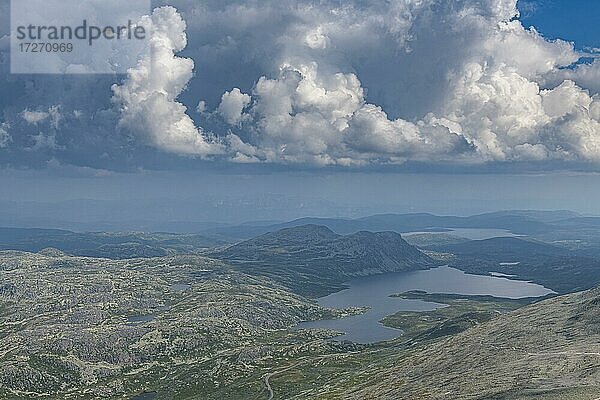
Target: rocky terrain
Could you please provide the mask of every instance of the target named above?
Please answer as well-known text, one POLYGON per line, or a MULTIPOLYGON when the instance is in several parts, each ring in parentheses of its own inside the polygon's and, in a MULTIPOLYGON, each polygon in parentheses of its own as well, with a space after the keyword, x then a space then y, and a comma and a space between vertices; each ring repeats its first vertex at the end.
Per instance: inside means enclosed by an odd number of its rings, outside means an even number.
POLYGON ((138 232, 124 233, 92 232, 81 233, 64 230, 50 229, 0 228, 0 250, 15 250, 37 252, 47 248, 53 248, 72 255, 118 259, 123 259, 143 257, 154 257, 194 252, 224 243, 222 241, 197 234, 143 233, 138 232))
POLYGON ((221 259, 238 266, 249 273, 268 276, 303 294, 310 295, 328 294, 344 286, 340 286, 351 277, 369 275, 386 272, 393 272, 426 269, 434 265, 433 260, 415 247, 407 243, 397 232, 359 232, 345 236, 337 234, 325 226, 313 225, 305 225, 297 227, 288 228, 256 237, 211 254, 212 257, 221 259))
MULTIPOLYGON (((205 249, 202 236, 158 234, 74 234, 63 231, 22 231, 13 238, 14 246, 40 246, 40 252, 0 251, 0 398, 5 399, 245 399, 541 399, 598 400, 600 390, 600 288, 548 299, 510 299, 428 293, 416 291, 393 295, 447 305, 432 311, 400 311, 383 319, 384 325, 403 330, 403 335, 391 341, 364 345, 329 340, 337 333, 323 330, 296 330, 300 321, 334 318, 365 311, 360 309, 334 310, 319 307, 313 298, 342 289, 347 278, 390 271, 412 271, 446 263, 472 273, 502 272, 543 283, 561 293, 594 286, 600 278, 597 259, 561 243, 515 238, 474 241, 446 234, 419 233, 410 244, 394 232, 337 234, 325 226, 305 225, 274 231, 234 245, 205 249), (81 248, 91 252, 107 250, 112 259, 77 256, 81 248), (61 249, 41 247, 49 243, 62 243, 61 249), (131 258, 137 249, 150 258, 131 258)), ((595 236, 589 233, 580 243, 590 253, 595 236)))
POLYGON ((524 308, 481 324, 463 333, 417 351, 398 357, 396 366, 387 371, 379 371, 367 385, 349 390, 346 398, 470 399, 597 399, 600 395, 600 290, 595 290, 556 298, 524 308))
POLYGON ((337 369, 341 372, 316 389, 308 389, 298 396, 288 391, 287 398, 304 399, 382 399, 437 400, 448 399, 525 400, 529 399, 548 400, 597 400, 600 396, 600 288, 590 291, 558 297, 524 307, 507 314, 499 314, 460 333, 429 341, 423 341, 416 345, 381 348, 323 362, 316 368, 310 365, 298 366, 294 374, 285 371, 272 385, 282 391, 289 390, 288 380, 302 381, 301 377, 314 379, 315 370, 327 371, 337 369), (353 366, 344 371, 342 365, 353 366))
MULTIPOLYGON (((311 350, 311 346, 328 348, 326 344, 312 344, 319 335, 299 334, 287 330, 299 321, 341 315, 339 311, 325 310, 267 279, 249 276, 234 270, 219 261, 192 256, 121 261, 13 252, 0 252, 0 398, 113 398, 157 391, 163 399, 190 393, 203 398, 236 388, 232 381, 262 368, 261 362, 311 350)), ((264 390, 258 377, 254 389, 259 393, 264 390)))

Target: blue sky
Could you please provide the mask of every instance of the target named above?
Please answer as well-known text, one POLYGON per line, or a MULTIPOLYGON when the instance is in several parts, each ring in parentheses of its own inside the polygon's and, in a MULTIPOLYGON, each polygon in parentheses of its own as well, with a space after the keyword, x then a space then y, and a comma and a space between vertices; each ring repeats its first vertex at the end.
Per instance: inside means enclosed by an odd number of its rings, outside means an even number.
POLYGON ((600 2, 592 0, 520 0, 518 4, 522 14, 520 18, 525 26, 533 26, 550 39, 565 39, 575 42, 579 49, 599 47, 600 43, 600 25, 598 21, 600 14, 600 2))
MULTIPOLYGON (((597 18, 600 14, 600 3, 594 1, 506 0, 347 1, 327 0, 310 5, 294 0, 250 2, 244 0, 154 1, 155 58, 140 58, 140 68, 124 75, 11 75, 8 67, 9 1, 0 0, 0 184, 5 189, 0 201, 58 201, 87 198, 132 204, 136 198, 206 203, 247 204, 235 219, 267 218, 270 205, 276 218, 293 217, 298 213, 352 215, 384 211, 426 211, 466 213, 505 208, 567 208, 600 213, 587 199, 600 169, 600 67, 590 49, 600 47, 597 18), (518 6, 522 17, 515 21, 518 6)), ((198 218, 227 219, 228 211, 193 214, 198 218)), ((189 213, 182 211, 171 218, 185 218, 189 213)))

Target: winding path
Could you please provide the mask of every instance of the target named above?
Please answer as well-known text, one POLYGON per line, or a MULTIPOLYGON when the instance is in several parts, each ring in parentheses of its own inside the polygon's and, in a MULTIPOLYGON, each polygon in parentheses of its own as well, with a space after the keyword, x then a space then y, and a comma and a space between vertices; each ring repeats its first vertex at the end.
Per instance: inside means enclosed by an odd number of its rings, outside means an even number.
MULTIPOLYGON (((347 356, 360 353, 362 351, 351 351, 346 353, 335 353, 322 355, 317 357, 313 359, 308 357, 304 357, 299 361, 283 369, 268 373, 264 375, 264 384, 268 392, 268 400, 273 400, 274 396, 274 392, 272 388, 270 383, 270 379, 289 370, 297 367, 301 365, 309 359, 313 360, 313 361, 336 357, 347 357, 347 356)), ((370 354, 382 351, 383 349, 377 349, 361 353, 369 354, 370 354)))
POLYGON ((269 380, 273 377, 284 372, 293 368, 299 365, 301 363, 297 363, 295 364, 290 366, 284 369, 270 373, 265 374, 264 377, 264 382, 267 390, 269 394, 268 400, 272 400, 274 396, 274 393, 270 384, 269 380))

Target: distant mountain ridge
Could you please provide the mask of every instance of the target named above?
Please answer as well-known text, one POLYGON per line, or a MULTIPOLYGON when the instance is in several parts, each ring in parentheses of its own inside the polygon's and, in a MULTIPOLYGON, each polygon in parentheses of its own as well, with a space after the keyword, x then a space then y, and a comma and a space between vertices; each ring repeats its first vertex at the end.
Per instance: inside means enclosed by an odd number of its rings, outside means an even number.
POLYGON ((469 273, 487 275, 491 273, 501 273, 517 279, 535 282, 560 293, 568 293, 592 288, 600 283, 600 259, 567 248, 556 244, 544 242, 530 238, 508 237, 496 237, 482 240, 468 240, 461 242, 441 242, 422 245, 422 249, 445 255, 445 259, 450 266, 469 273))
POLYGON ((222 243, 198 234, 180 235, 161 233, 114 233, 96 232, 80 233, 55 229, 17 228, 0 228, 0 250, 16 250, 32 252, 38 252, 45 249, 53 248, 72 255, 104 258, 121 259, 143 257, 155 257, 184 252, 192 252, 201 248, 211 247, 222 243))
POLYGON ((264 274, 298 288, 290 277, 303 277, 307 281, 314 280, 316 284, 330 280, 339 283, 350 277, 388 272, 407 271, 429 268, 434 264, 433 260, 403 239, 400 234, 393 232, 369 232, 363 231, 348 235, 341 235, 324 226, 310 224, 297 227, 287 228, 236 244, 225 249, 211 254, 211 256, 239 265, 249 272, 264 274))
POLYGON ((515 237, 498 237, 483 240, 465 241, 461 243, 442 245, 427 246, 427 248, 436 251, 452 253, 463 256, 482 257, 498 257, 498 260, 509 260, 513 257, 517 257, 518 260, 529 259, 539 257, 552 257, 568 255, 570 252, 562 248, 545 243, 529 239, 523 239, 515 237))
POLYGON ((505 229, 517 234, 529 235, 549 231, 564 221, 578 221, 579 214, 568 211, 537 211, 515 210, 497 212, 464 217, 460 216, 439 216, 428 213, 398 214, 379 214, 355 219, 341 218, 330 218, 308 217, 273 225, 247 223, 242 225, 223 227, 218 227, 205 230, 203 234, 215 235, 230 239, 245 240, 269 232, 274 232, 282 229, 306 225, 318 225, 325 226, 339 234, 350 234, 362 231, 392 231, 400 233, 426 231, 447 228, 505 229))

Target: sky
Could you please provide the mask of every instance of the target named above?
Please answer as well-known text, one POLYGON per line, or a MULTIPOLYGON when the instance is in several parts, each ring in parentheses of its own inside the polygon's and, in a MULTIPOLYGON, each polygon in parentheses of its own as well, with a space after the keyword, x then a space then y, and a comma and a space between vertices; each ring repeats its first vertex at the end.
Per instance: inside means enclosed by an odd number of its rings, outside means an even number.
POLYGON ((118 219, 145 220, 183 220, 235 222, 257 219, 288 219, 305 215, 356 216, 379 212, 428 211, 447 214, 466 214, 512 208, 567 209, 600 215, 600 208, 593 201, 600 180, 600 35, 598 21, 600 2, 577 0, 495 0, 317 1, 179 0, 153 3, 152 58, 144 55, 128 74, 98 75, 11 75, 9 67, 9 1, 0 0, 0 181, 1 223, 58 225, 63 221, 116 219, 115 206, 127 211, 118 219), (61 203, 49 208, 36 203, 61 203), (93 211, 88 200, 96 200, 93 211))
POLYGON ((521 20, 524 26, 529 27, 534 26, 547 38, 552 40, 559 39, 565 39, 575 43, 576 48, 583 50, 596 48, 600 39, 600 26, 595 22, 600 14, 600 2, 586 0, 523 0, 518 3, 521 14, 521 20))

